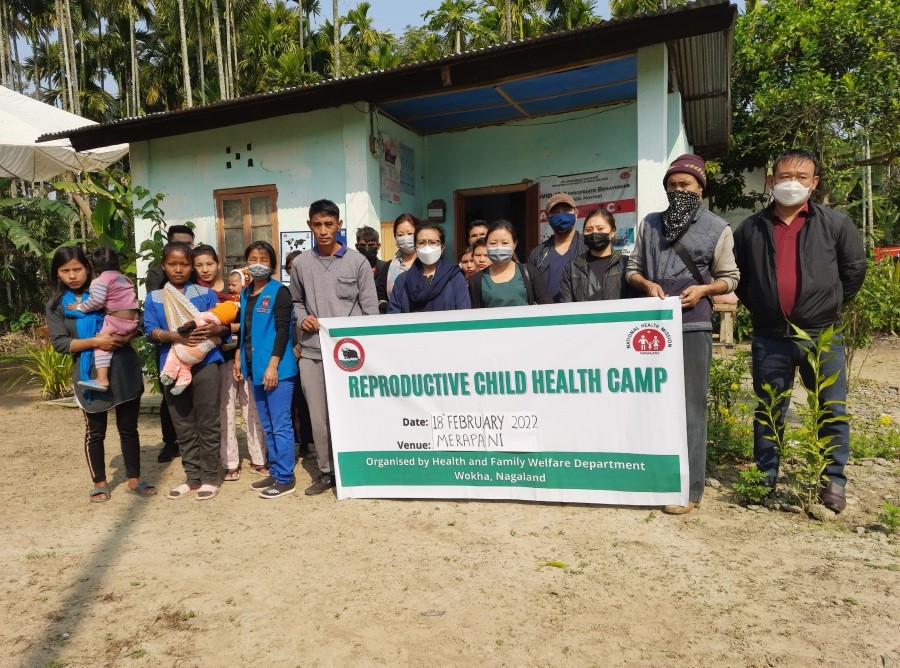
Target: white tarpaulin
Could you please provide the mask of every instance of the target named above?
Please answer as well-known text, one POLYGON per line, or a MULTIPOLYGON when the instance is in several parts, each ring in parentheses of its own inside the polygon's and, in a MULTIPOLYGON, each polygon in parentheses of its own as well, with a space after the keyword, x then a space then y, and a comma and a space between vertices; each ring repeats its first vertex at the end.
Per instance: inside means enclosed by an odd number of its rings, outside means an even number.
POLYGON ((96 123, 89 120, 54 107, 0 86, 0 177, 10 177, 33 181, 48 180, 66 171, 96 171, 114 163, 129 152, 128 144, 122 144, 83 151, 75 151, 67 138, 37 144, 36 139, 43 134, 65 131, 96 123))
POLYGON ((320 320, 320 330, 337 485, 338 498, 476 498, 643 505, 687 504, 688 477, 680 303, 677 298, 647 298, 563 304, 320 320))

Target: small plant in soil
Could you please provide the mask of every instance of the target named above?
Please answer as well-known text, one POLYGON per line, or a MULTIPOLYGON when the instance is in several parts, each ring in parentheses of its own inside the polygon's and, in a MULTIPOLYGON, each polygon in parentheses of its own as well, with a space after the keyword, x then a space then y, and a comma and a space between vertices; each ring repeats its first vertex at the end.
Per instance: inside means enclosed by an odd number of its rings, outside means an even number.
POLYGON ((879 522, 885 526, 889 532, 896 533, 900 530, 900 506, 885 501, 882 506, 883 512, 879 513, 878 518, 879 522))
POLYGON ((757 469, 755 466, 749 469, 742 470, 739 474, 738 480, 732 484, 732 489, 738 497, 740 501, 746 504, 759 504, 770 493, 771 488, 766 482, 766 473, 757 469))
POLYGON ((790 392, 764 384, 767 397, 755 416, 768 430, 766 438, 774 443, 788 479, 788 486, 806 511, 816 503, 823 483, 827 481, 824 473, 836 446, 833 442, 834 435, 822 434, 823 427, 851 416, 835 417, 832 411, 837 405, 846 405, 845 401, 832 400, 826 401, 821 400, 821 392, 837 382, 840 371, 827 376, 822 369, 833 355, 830 351, 833 345, 840 345, 839 337, 841 329, 832 326, 821 332, 815 339, 802 330, 792 325, 798 345, 802 348, 812 369, 813 379, 810 385, 804 384, 807 394, 806 403, 798 406, 797 411, 801 419, 801 427, 795 431, 796 438, 786 438, 782 418, 782 407, 790 397, 790 392))

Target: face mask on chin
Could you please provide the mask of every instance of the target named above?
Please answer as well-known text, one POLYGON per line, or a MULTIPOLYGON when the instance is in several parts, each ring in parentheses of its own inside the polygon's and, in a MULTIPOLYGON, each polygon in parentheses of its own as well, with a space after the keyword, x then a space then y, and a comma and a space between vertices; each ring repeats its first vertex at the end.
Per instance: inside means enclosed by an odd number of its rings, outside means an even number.
POLYGON ((776 202, 784 206, 789 207, 797 206, 803 203, 808 197, 811 190, 798 181, 787 181, 775 184, 773 188, 773 196, 776 202))

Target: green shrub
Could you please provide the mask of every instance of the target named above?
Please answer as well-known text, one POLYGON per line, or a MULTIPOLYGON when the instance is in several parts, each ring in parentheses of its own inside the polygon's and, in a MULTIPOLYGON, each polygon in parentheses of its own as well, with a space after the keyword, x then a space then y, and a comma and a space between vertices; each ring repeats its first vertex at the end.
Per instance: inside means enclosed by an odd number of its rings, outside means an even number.
POLYGON ((46 344, 36 347, 31 347, 23 353, 7 355, 0 359, 0 365, 14 370, 11 380, 4 388, 7 389, 18 384, 22 383, 40 386, 42 395, 45 399, 56 399, 71 394, 72 357, 67 354, 58 353, 52 346, 46 344), (15 375, 15 369, 21 370, 21 374, 15 375))
POLYGON ((707 411, 707 463, 712 466, 727 462, 746 461, 752 456, 752 428, 748 409, 740 401, 743 393, 741 382, 748 370, 746 353, 737 352, 730 359, 714 358, 711 365, 707 411))
POLYGON ((741 501, 748 504, 759 504, 771 491, 771 487, 765 482, 767 477, 765 472, 761 471, 755 467, 740 471, 738 481, 732 484, 732 489, 741 501))
POLYGON ((878 521, 882 524, 891 532, 897 532, 900 527, 900 507, 889 502, 884 502, 883 507, 883 512, 878 515, 878 521))

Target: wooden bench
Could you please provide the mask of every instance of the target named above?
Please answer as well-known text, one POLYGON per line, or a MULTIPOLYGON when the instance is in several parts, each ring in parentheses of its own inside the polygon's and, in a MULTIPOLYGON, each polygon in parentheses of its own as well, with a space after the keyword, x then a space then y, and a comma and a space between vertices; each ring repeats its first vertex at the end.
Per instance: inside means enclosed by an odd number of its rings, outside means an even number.
POLYGON ((721 345, 734 346, 735 315, 736 314, 737 304, 715 302, 713 306, 713 311, 720 314, 719 338, 718 343, 721 345))

